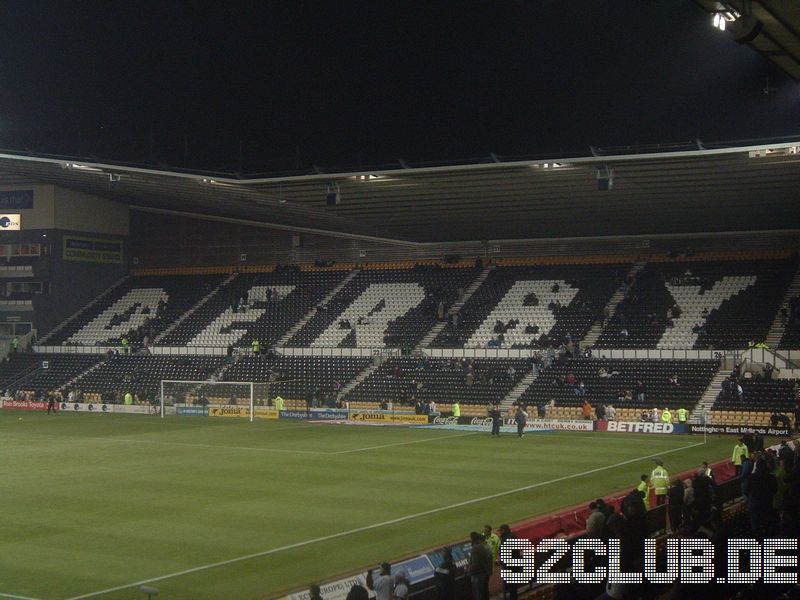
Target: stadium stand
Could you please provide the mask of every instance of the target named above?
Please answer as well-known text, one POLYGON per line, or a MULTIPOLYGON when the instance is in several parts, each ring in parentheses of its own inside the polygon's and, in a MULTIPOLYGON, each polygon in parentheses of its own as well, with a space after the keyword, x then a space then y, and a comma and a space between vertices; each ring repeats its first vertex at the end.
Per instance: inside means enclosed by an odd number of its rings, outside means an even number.
POLYGON ((413 405, 417 400, 435 402, 441 409, 457 401, 465 405, 479 405, 482 409, 491 401, 501 401, 529 370, 528 361, 517 359, 481 360, 436 360, 419 357, 390 358, 350 392, 345 398, 352 404, 361 402, 378 403, 389 401, 398 404, 413 405))
POLYGON ((630 291, 622 302, 598 341, 598 346, 608 348, 663 348, 667 349, 746 348, 749 342, 763 341, 766 337, 780 303, 797 266, 796 259, 775 260, 687 261, 649 263, 636 278, 630 291))
POLYGON ((564 359, 544 369, 519 399, 519 403, 539 406, 555 399, 556 406, 581 406, 586 399, 593 406, 600 404, 612 404, 617 408, 633 408, 650 409, 654 407, 675 409, 681 407, 692 409, 711 381, 719 366, 718 360, 657 360, 585 359, 564 359), (582 381, 586 395, 577 395, 576 389, 582 381), (637 390, 644 391, 644 402, 637 399, 637 390), (677 385, 670 383, 672 376, 677 376, 677 385))
POLYGON ((785 308, 785 313, 783 317, 785 321, 785 329, 779 345, 780 348, 800 348, 800 297, 794 297, 789 300, 788 304, 785 308))
POLYGON ((212 374, 222 367, 226 359, 222 357, 202 356, 166 356, 139 354, 130 356, 116 355, 109 357, 103 364, 79 377, 69 387, 81 390, 85 399, 92 401, 107 401, 120 403, 123 394, 129 392, 144 402, 154 402, 159 397, 161 380, 178 380, 205 381, 212 374))
POLYGON ((763 411, 793 414, 798 402, 797 395, 798 381, 793 379, 784 379, 772 380, 743 378, 738 380, 743 392, 741 400, 734 394, 727 394, 721 390, 711 410, 755 412, 763 411))
POLYGON ((202 276, 135 277, 126 280, 113 292, 89 307, 64 327, 47 338, 47 344, 79 345, 83 346, 118 345, 123 337, 127 337, 132 345, 140 344, 146 335, 150 341, 219 285, 224 277, 220 275, 202 276))
POLYGON ((527 347, 539 347, 563 343, 568 333, 575 342, 583 338, 631 267, 623 264, 593 265, 549 265, 497 267, 491 271, 486 280, 459 312, 457 319, 452 319, 434 341, 431 347, 454 347, 482 348, 491 345, 514 348, 527 347))
POLYGON ((297 268, 279 268, 270 273, 250 274, 240 274, 219 289, 209 300, 160 340, 160 344, 168 346, 236 346, 249 345, 253 339, 258 339, 263 347, 274 345, 277 340, 324 298, 346 275, 345 271, 302 272, 297 268))
POLYGON ((477 273, 474 269, 442 266, 433 264, 416 264, 413 268, 369 269, 360 272, 298 332, 288 341, 287 346, 336 347, 390 347, 413 348, 424 336, 437 320, 441 307, 442 314, 459 296, 459 290, 464 290, 477 273))
POLYGON ((95 354, 55 354, 33 353, 18 353, 9 355, 7 360, 0 362, 0 389, 7 390, 13 385, 10 396, 17 390, 32 391, 39 393, 57 389, 79 374, 85 371, 102 360, 104 356, 95 354))
POLYGON ((333 405, 342 386, 353 378, 370 364, 369 358, 338 357, 313 357, 270 355, 248 355, 240 358, 223 372, 221 381, 270 382, 270 397, 280 395, 286 399, 310 401, 311 405, 333 405))

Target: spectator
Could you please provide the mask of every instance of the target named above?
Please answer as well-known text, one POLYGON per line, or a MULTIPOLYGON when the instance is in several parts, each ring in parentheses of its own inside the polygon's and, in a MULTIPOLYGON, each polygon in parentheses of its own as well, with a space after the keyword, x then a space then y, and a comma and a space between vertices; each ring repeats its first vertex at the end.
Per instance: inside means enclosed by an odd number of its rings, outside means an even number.
POLYGON ((347 595, 346 600, 369 600, 369 594, 367 590, 359 584, 355 583, 351 588, 347 595))
POLYGON ((593 420, 593 408, 587 398, 584 402, 582 406, 582 415, 584 420, 593 420))
POLYGON ((590 538, 601 538, 605 524, 606 516, 601 512, 600 507, 596 502, 591 502, 589 506, 590 511, 586 521, 586 526, 587 536, 590 538))
POLYGON ((676 478, 672 482, 667 492, 668 502, 668 514, 670 527, 673 533, 679 530, 681 526, 684 495, 684 489, 680 480, 676 478))
MULTIPOLYGON (((503 600, 517 600, 518 595, 517 584, 507 583, 504 579, 503 584, 503 600)), ((516 538, 507 524, 502 524, 499 529, 500 533, 501 546, 508 540, 516 538)), ((497 563, 502 565, 502 561, 497 563)))
POLYGON ((373 571, 369 570, 367 574, 366 581, 367 587, 375 592, 375 596, 376 600, 393 600, 394 584, 391 574, 391 568, 389 563, 385 562, 380 565, 380 570, 377 579, 373 578, 373 571))
POLYGON ((323 600, 321 593, 320 586, 316 584, 311 584, 309 591, 309 600, 323 600))
POLYGON ((471 543, 471 549, 469 557, 468 569, 473 597, 473 600, 489 600, 489 594, 488 583, 493 571, 493 561, 491 552, 485 542, 483 535, 473 531, 470 535, 471 543))
POLYGON ((407 574, 405 570, 400 570, 395 576, 395 583, 393 599, 396 600, 407 600, 409 595, 409 583, 407 574))
POLYGON ((442 562, 435 568, 434 575, 434 579, 437 592, 437 598, 440 600, 455 600, 455 576, 457 568, 453 559, 451 548, 447 547, 443 551, 442 562))

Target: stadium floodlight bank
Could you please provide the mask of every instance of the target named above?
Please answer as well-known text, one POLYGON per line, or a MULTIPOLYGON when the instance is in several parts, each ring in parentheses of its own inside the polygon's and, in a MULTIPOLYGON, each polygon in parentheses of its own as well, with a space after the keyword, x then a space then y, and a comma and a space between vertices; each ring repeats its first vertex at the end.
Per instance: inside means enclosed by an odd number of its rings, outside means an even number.
POLYGON ((251 382, 186 381, 182 380, 162 380, 160 391, 160 411, 162 419, 165 415, 198 414, 207 410, 214 410, 221 411, 220 416, 248 417, 251 422, 254 418, 254 408, 257 402, 262 405, 267 405, 267 398, 256 398, 256 390, 264 385, 251 382))

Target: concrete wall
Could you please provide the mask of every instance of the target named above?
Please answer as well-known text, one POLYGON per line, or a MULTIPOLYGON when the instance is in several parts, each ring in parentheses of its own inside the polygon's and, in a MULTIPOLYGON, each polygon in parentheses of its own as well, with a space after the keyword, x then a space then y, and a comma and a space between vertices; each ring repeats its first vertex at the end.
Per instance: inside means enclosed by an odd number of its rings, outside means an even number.
POLYGON ((127 236, 129 232, 129 210, 127 205, 122 204, 87 194, 59 187, 54 187, 54 222, 57 229, 92 233, 107 234, 118 236, 127 236))
POLYGON ((57 231, 49 232, 48 237, 52 244, 52 252, 49 262, 51 293, 34 298, 35 323, 41 337, 104 291, 128 272, 128 253, 126 240, 119 236, 103 235, 104 239, 123 241, 123 262, 119 264, 111 264, 64 260, 63 253, 63 238, 66 234, 87 237, 84 231, 57 231))

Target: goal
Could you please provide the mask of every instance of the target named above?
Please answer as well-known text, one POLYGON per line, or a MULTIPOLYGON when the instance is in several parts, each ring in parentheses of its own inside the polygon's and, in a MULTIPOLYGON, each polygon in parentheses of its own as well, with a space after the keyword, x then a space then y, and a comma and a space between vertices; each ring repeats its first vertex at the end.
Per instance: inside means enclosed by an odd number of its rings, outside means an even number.
POLYGON ((256 397, 256 384, 249 382, 188 381, 182 380, 162 380, 160 388, 160 412, 162 418, 168 415, 219 416, 248 418, 253 421, 256 404, 266 404, 265 399, 256 397))

